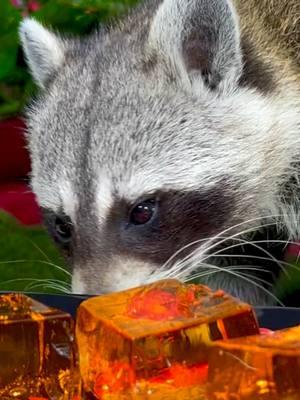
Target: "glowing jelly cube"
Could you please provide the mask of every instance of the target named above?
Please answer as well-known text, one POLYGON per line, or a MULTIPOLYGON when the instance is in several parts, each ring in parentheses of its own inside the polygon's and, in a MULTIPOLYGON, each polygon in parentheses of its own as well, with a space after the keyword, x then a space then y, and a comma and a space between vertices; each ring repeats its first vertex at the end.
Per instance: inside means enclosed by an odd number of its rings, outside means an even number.
POLYGON ((265 335, 222 341, 215 343, 215 347, 210 354, 209 373, 208 396, 209 400, 300 400, 300 326, 265 335))
POLYGON ((0 396, 1 400, 13 399, 18 400, 50 399, 61 400, 73 399, 78 390, 75 369, 76 364, 73 322, 69 315, 56 309, 50 308, 22 294, 10 294, 0 296, 0 396))
POLYGON ((90 393, 97 399, 119 399, 122 393, 125 399, 161 399, 186 398, 199 400, 199 385, 206 381, 208 347, 214 340, 254 334, 258 333, 257 321, 251 307, 221 292, 213 292, 206 287, 198 285, 184 285, 175 280, 167 280, 142 287, 89 299, 81 304, 78 311, 76 334, 79 349, 81 374, 86 392, 90 393), (178 398, 178 392, 183 393, 178 398))

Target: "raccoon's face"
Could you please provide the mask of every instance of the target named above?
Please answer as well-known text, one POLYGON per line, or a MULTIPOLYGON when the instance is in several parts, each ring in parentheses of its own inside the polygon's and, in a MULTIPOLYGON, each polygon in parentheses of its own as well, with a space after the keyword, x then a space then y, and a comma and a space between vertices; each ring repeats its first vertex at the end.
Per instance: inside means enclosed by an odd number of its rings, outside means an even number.
MULTIPOLYGON (((290 123, 286 117, 282 118, 283 107, 254 90, 239 86, 242 69, 238 21, 229 1, 166 0, 156 8, 154 1, 142 8, 121 27, 100 33, 82 41, 65 41, 31 20, 26 20, 21 27, 21 37, 29 65, 36 80, 44 90, 29 112, 28 119, 29 132, 28 137, 32 160, 32 187, 45 214, 45 221, 51 233, 68 258, 73 269, 73 291, 79 293, 101 293, 123 289, 169 276, 183 278, 207 264, 207 253, 214 250, 214 237, 224 238, 259 225, 261 217, 269 214, 285 167, 287 155, 281 147, 280 136, 285 135, 290 123), (268 150, 270 141, 281 150, 268 150)), ((229 274, 226 283, 228 290, 239 293, 241 283, 229 274)))

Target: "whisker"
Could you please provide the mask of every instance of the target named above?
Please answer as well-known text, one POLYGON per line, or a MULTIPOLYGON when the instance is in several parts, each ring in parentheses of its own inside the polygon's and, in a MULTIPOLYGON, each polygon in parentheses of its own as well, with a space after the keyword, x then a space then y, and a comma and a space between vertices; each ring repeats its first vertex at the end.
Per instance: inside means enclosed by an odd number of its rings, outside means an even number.
POLYGON ((216 243, 216 247, 224 241, 233 237, 242 235, 243 234, 248 233, 257 229, 260 229, 265 227, 274 225, 274 222, 266 224, 261 224, 250 228, 246 230, 229 237, 224 236, 224 233, 229 232, 234 229, 240 226, 253 222, 260 220, 264 221, 269 218, 273 219, 281 216, 280 215, 276 216, 277 215, 271 215, 269 216, 259 217, 245 221, 241 223, 234 225, 229 228, 227 228, 214 236, 209 238, 203 238, 192 242, 184 246, 178 250, 162 265, 160 269, 165 269, 168 265, 171 262, 183 251, 192 246, 202 242, 208 241, 212 242, 218 238, 224 239, 220 242, 216 243))
MULTIPOLYGON (((265 259, 268 260, 275 262, 279 267, 286 275, 289 279, 290 278, 288 273, 287 272, 283 267, 282 263, 275 258, 270 252, 258 245, 259 244, 265 243, 266 241, 260 240, 262 241, 247 241, 241 238, 233 238, 233 239, 242 243, 237 244, 229 246, 209 255, 208 257, 216 257, 217 255, 221 257, 222 259, 222 257, 223 251, 241 246, 244 244, 247 244, 252 246, 258 249, 263 252, 270 257, 265 259), (221 252, 222 254, 221 254, 217 254, 221 252)), ((242 256, 236 255, 233 256, 240 257, 245 257, 248 255, 244 254, 242 256)), ((259 258, 254 256, 253 256, 255 258, 259 258)), ((269 244, 271 242, 269 241, 268 241, 269 244)))
MULTIPOLYGON (((236 240, 243 241, 243 239, 237 237, 251 232, 254 230, 264 227, 271 226, 274 224, 272 223, 268 224, 266 224, 253 227, 250 228, 246 230, 242 231, 230 236, 220 236, 221 234, 216 235, 210 239, 209 238, 207 245, 209 246, 202 249, 201 250, 201 256, 208 253, 209 251, 223 243, 227 241, 228 240, 236 240), (212 242, 217 239, 223 239, 219 241, 214 243, 210 246, 209 242, 212 242)), ((200 248, 196 248, 190 255, 186 256, 183 260, 188 260, 193 254, 198 253, 199 249, 200 248)), ((200 254, 197 254, 197 257, 200 258, 200 254)), ((210 255, 207 255, 206 259, 210 257, 210 255)), ((248 241, 245 242, 248 243, 248 241)))
POLYGON ((49 284, 50 285, 54 286, 63 290, 70 291, 70 285, 65 284, 65 282, 59 280, 51 279, 38 279, 40 280, 35 280, 35 281, 28 284, 24 289, 24 291, 26 291, 38 288, 49 284))
POLYGON ((242 246, 243 244, 247 244, 252 246, 258 249, 270 257, 269 259, 276 263, 283 272, 289 279, 290 277, 288 273, 284 268, 283 266, 270 252, 258 245, 259 244, 265 243, 265 241, 253 241, 249 242, 243 239, 239 238, 240 239, 234 238, 244 243, 241 243, 235 244, 219 250, 212 254, 210 254, 210 257, 214 257, 223 251, 225 251, 242 246))
POLYGON ((51 279, 47 279, 25 278, 18 278, 16 279, 9 280, 1 282, 0 283, 0 287, 14 283, 21 282, 29 282, 29 284, 22 289, 22 292, 27 292, 35 288, 47 285, 48 284, 50 285, 57 290, 62 291, 60 292, 70 293, 71 289, 71 286, 64 282, 59 280, 51 279))
POLYGON ((68 271, 62 267, 51 262, 46 261, 42 260, 33 260, 27 259, 29 260, 22 259, 24 260, 14 260, 4 261, 0 261, 0 265, 5 265, 21 263, 38 263, 46 265, 51 266, 64 273, 70 277, 72 277, 72 274, 68 271))
MULTIPOLYGON (((300 271, 300 266, 293 264, 287 262, 281 261, 281 264, 285 265, 287 267, 295 270, 300 271)), ((244 258, 259 259, 268 261, 270 259, 265 257, 246 255, 241 256, 244 258)), ((237 255, 223 254, 220 254, 215 256, 215 257, 219 257, 221 258, 226 257, 230 258, 235 257, 240 257, 237 255)), ((289 278, 290 279, 291 279, 290 275, 289 278)), ((270 270, 269 272, 271 272, 270 270)))
MULTIPOLYGON (((253 231, 257 229, 260 229, 266 227, 275 225, 274 224, 274 222, 270 223, 260 224, 260 225, 249 228, 243 231, 238 232, 228 237, 224 237, 224 233, 225 233, 236 228, 236 227, 241 226, 245 224, 250 222, 254 222, 256 220, 264 220, 267 218, 274 218, 277 216, 272 216, 268 217, 262 217, 248 220, 248 221, 231 226, 231 227, 224 230, 210 239, 212 241, 218 238, 222 237, 221 241, 214 244, 213 243, 213 247, 214 247, 218 246, 224 242, 229 239, 229 240, 253 231)), ((211 248, 210 246, 209 248, 205 249, 206 252, 212 249, 211 248)))
MULTIPOLYGON (((214 255, 215 258, 219 257, 221 258, 225 257, 232 258, 245 258, 261 260, 266 261, 273 261, 269 259, 271 258, 266 257, 258 256, 243 254, 242 256, 238 255, 225 254, 221 253, 223 254, 218 254, 214 255)), ((300 266, 295 265, 284 261, 280 261, 280 263, 290 268, 295 268, 298 270, 300 270, 300 266)), ((290 275, 289 278, 290 280, 290 275)))
MULTIPOLYGON (((232 266, 228 266, 224 267, 227 269, 236 270, 241 271, 239 270, 253 271, 262 272, 270 274, 272 274, 272 272, 268 270, 259 268, 259 267, 245 265, 241 265, 235 266, 237 265, 233 265, 232 266)), ((188 277, 192 277, 200 275, 203 271, 199 271, 198 273, 196 272, 189 275, 188 277)), ((212 264, 210 268, 212 268, 215 266, 213 265, 212 264)), ((209 265, 211 264, 206 264, 209 265)), ((203 270, 205 271, 207 270, 203 270)))
MULTIPOLYGON (((214 266, 214 268, 218 269, 221 271, 236 277, 239 279, 241 279, 249 283, 258 288, 265 293, 270 297, 274 299, 278 304, 284 307, 284 303, 279 299, 271 292, 267 289, 263 287, 263 286, 247 277, 239 274, 233 271, 229 270, 228 270, 225 268, 214 266)), ((204 265, 205 267, 205 262, 204 265)))
POLYGON ((24 282, 31 281, 29 282, 36 281, 40 281, 40 279, 32 278, 15 278, 17 279, 13 279, 0 282, 0 286, 12 283, 20 282, 24 282))
MULTIPOLYGON (((266 227, 274 225, 274 222, 261 224, 257 226, 253 226, 245 230, 229 236, 223 236, 224 233, 244 224, 257 220, 266 220, 268 217, 273 219, 281 216, 271 215, 270 217, 266 216, 242 222, 223 231, 213 237, 200 239, 190 243, 175 252, 162 266, 159 273, 159 278, 176 276, 177 272, 188 266, 188 271, 183 271, 186 275, 190 270, 195 268, 195 264, 191 268, 190 264, 196 254, 198 260, 205 254, 207 255, 203 261, 208 258, 216 256, 216 252, 215 254, 207 254, 207 252, 212 249, 219 246, 222 243, 228 240, 236 240, 250 245, 253 243, 254 246, 260 243, 264 243, 266 241, 256 241, 256 243, 250 242, 236 237, 252 232, 253 232, 257 229, 262 229, 266 227), (200 252, 198 247, 192 254, 190 254, 183 259, 177 262, 166 272, 166 268, 180 253, 188 248, 202 242, 207 242, 205 248, 200 250, 200 252), (218 241, 211 246, 209 245, 217 239, 223 239, 218 241)), ((284 273, 288 276, 289 275, 281 263, 266 250, 257 245, 257 247, 271 258, 270 259, 277 263, 284 273)), ((286 244, 286 241, 274 240, 268 240, 269 243, 274 242, 286 244)), ((296 242, 288 241, 291 243, 300 244, 296 242)), ((221 249, 220 251, 226 251, 226 249, 221 249)), ((238 246, 242 246, 241 242, 238 246)), ((157 275, 157 270, 155 272, 157 275)))
POLYGON ((182 278, 182 282, 186 283, 196 279, 206 277, 217 274, 223 271, 216 270, 208 271, 209 270, 205 270, 198 274, 192 275, 191 275, 183 279, 182 278))
POLYGON ((37 281, 50 282, 54 282, 59 283, 66 286, 71 286, 71 284, 60 279, 50 278, 42 278, 40 279, 34 279, 37 281))
MULTIPOLYGON (((252 231, 252 229, 250 229, 230 236, 217 236, 222 239, 222 240, 212 245, 207 248, 203 249, 196 248, 192 253, 188 255, 177 263, 173 264, 175 265, 167 271, 161 271, 160 276, 164 277, 164 275, 170 276, 171 273, 175 274, 182 268, 186 267, 186 263, 188 263, 188 270, 192 269, 190 265, 192 260, 197 257, 198 260, 204 261, 214 256, 214 254, 207 254, 208 251, 214 249, 212 248, 217 247, 222 243, 228 240, 233 240, 249 244, 256 243, 254 242, 249 242, 244 239, 236 237, 252 231), (206 255, 204 259, 201 260, 201 258, 204 254, 206 255), (200 255, 199 253, 200 250, 200 255)), ((257 247, 268 255, 274 258, 274 262, 278 262, 268 251, 261 248, 261 247, 253 245, 255 247, 257 247)), ((219 252, 223 251, 231 247, 226 247, 225 249, 221 249, 219 252)), ((243 244, 240 244, 235 247, 241 246, 243 244)), ((252 228, 257 230, 257 227, 252 228)))
MULTIPOLYGON (((50 289, 66 294, 70 294, 70 291, 67 289, 56 285, 50 284, 39 284, 41 285, 36 285, 34 288, 35 289, 36 289, 40 288, 45 290, 46 289, 50 289)), ((26 291, 28 293, 33 293, 30 290, 34 289, 33 288, 31 288, 26 291)))
POLYGON ((223 352, 228 356, 234 359, 235 360, 236 360, 243 366, 249 370, 257 371, 257 368, 250 365, 244 360, 241 358, 228 351, 223 352))
POLYGON ((70 293, 70 290, 67 288, 63 287, 59 285, 57 285, 50 283, 39 283, 41 284, 37 284, 33 287, 26 289, 25 293, 26 292, 30 292, 35 291, 40 288, 45 289, 47 288, 57 290, 61 292, 68 293, 70 293))
POLYGON ((32 244, 41 254, 48 262, 52 262, 45 252, 32 240, 30 238, 26 237, 26 240, 32 244))
MULTIPOLYGON (((186 279, 185 279, 182 281, 186 283, 188 282, 197 279, 210 276, 224 271, 205 271, 207 272, 203 273, 192 275, 186 279)), ((247 278, 258 281, 270 287, 274 286, 269 282, 263 279, 256 276, 251 276, 253 275, 249 274, 243 272, 238 275, 249 277, 247 278)), ((230 270, 235 270, 239 271, 241 269, 237 268, 230 268, 230 270)), ((255 269, 258 270, 258 268, 255 269)))
POLYGON ((256 281, 260 282, 266 285, 266 286, 273 287, 273 284, 264 279, 254 275, 248 274, 245 272, 241 272, 241 275, 248 277, 248 278, 253 280, 256 281))

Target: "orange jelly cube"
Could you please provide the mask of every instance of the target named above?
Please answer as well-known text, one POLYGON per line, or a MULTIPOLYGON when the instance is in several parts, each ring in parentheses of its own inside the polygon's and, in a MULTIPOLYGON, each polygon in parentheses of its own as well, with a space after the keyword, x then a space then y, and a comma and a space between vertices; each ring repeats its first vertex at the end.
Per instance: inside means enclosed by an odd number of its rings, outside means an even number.
POLYGON ((0 400, 13 400, 44 399, 67 400, 72 398, 73 391, 79 390, 79 382, 76 389, 74 385, 76 361, 75 356, 74 327, 70 315, 55 309, 46 306, 22 294, 10 294, 0 296, 0 400))
POLYGON ((86 392, 93 398, 100 399, 182 399, 200 399, 207 373, 208 346, 217 339, 238 337, 258 333, 258 325, 252 308, 222 292, 214 292, 204 286, 196 285, 184 285, 175 280, 166 280, 134 289, 93 298, 81 303, 78 311, 76 333, 79 349, 81 374, 86 392))
POLYGON ((222 341, 215 343, 215 348, 210 352, 208 395, 209 400, 300 400, 300 326, 276 332, 272 334, 222 341))

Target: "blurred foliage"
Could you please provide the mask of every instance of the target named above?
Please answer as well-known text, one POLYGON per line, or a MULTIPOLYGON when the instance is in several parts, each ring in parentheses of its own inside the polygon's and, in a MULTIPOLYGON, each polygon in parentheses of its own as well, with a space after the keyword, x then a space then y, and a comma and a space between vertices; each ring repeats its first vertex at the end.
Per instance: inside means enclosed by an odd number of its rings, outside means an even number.
POLYGON ((0 118, 16 115, 21 112, 29 97, 35 92, 35 87, 28 72, 20 46, 18 35, 18 29, 21 19, 27 16, 31 16, 48 26, 65 33, 79 35, 83 35, 92 31, 101 21, 105 21, 118 16, 126 11, 128 7, 136 3, 137 0, 28 0, 0 0, 0 118))
POLYGON ((0 291, 38 291, 51 293, 60 292, 60 288, 70 285, 70 277, 65 267, 64 261, 43 227, 27 227, 20 224, 12 217, 4 212, 0 212, 0 291))

